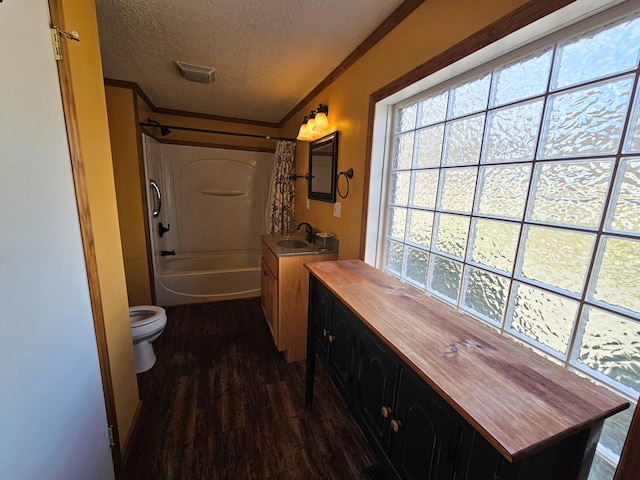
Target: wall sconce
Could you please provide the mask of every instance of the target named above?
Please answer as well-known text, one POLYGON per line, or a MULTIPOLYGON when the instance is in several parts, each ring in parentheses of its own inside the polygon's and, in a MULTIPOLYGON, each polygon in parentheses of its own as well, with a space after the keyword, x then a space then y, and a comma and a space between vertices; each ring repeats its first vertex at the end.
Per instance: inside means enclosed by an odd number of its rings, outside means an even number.
POLYGON ((328 112, 328 106, 321 104, 315 109, 311 111, 309 115, 305 116, 296 139, 302 141, 310 141, 315 140, 324 136, 330 132, 330 127, 327 116, 328 112))

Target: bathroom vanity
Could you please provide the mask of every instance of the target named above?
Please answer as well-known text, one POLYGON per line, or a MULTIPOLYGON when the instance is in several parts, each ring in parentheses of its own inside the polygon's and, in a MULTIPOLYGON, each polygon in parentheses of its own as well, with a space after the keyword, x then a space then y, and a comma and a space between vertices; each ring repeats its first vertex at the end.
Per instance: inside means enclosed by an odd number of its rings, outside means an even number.
POLYGON ((402 284, 359 260, 308 264, 310 283, 306 393, 306 405, 312 404, 316 356, 326 363, 337 387, 378 457, 386 478, 480 480, 586 480, 605 418, 627 408, 629 404, 616 395, 564 369, 443 304, 402 284))
POLYGON ((337 245, 332 244, 330 249, 323 249, 320 244, 306 242, 304 234, 274 234, 270 235, 262 235, 261 284, 262 291, 261 298, 262 307, 275 344, 279 351, 283 351, 288 362, 305 359, 306 353, 307 321, 309 275, 304 266, 306 263, 337 259, 337 245))

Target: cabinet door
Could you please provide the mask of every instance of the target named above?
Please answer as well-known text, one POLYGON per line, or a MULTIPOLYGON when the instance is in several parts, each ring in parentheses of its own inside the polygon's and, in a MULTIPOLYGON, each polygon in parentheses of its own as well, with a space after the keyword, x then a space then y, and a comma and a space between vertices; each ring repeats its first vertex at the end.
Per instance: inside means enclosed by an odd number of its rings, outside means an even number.
POLYGON ((326 362, 328 353, 328 338, 333 307, 333 297, 329 291, 313 277, 311 277, 311 287, 312 291, 311 302, 311 307, 309 311, 311 321, 309 326, 314 344, 315 351, 322 360, 326 362))
POLYGON ((402 369, 400 373, 396 410, 393 415, 391 437, 390 458, 393 465, 403 479, 412 480, 416 479, 431 480, 450 480, 456 478, 458 466, 463 463, 462 457, 468 455, 469 445, 472 436, 469 428, 458 415, 441 401, 434 392, 420 379, 402 369))
POLYGON ((278 337, 276 316, 277 314, 277 281, 263 258, 262 262, 261 291, 261 302, 263 311, 268 325, 275 343, 278 347, 278 337))
POLYGON ((328 359, 329 367, 347 400, 351 403, 353 395, 352 391, 354 379, 353 370, 353 363, 355 347, 355 330, 358 319, 340 302, 335 299, 333 307, 333 313, 328 338, 329 343, 328 350, 328 359))
POLYGON ((363 329, 360 335, 359 349, 360 353, 360 372, 357 391, 358 411, 368 432, 370 437, 375 438, 382 450, 386 451, 388 447, 392 404, 394 399, 395 387, 399 365, 385 345, 368 329, 363 329))

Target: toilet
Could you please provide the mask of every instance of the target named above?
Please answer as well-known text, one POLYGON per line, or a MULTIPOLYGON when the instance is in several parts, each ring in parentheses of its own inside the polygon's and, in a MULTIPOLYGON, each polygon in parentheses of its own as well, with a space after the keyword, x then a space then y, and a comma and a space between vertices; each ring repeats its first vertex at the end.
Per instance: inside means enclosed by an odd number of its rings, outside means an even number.
POLYGON ((149 305, 129 307, 129 313, 133 342, 136 373, 142 373, 152 368, 155 363, 156 359, 152 344, 161 334, 166 326, 167 320, 166 312, 162 307, 149 305))

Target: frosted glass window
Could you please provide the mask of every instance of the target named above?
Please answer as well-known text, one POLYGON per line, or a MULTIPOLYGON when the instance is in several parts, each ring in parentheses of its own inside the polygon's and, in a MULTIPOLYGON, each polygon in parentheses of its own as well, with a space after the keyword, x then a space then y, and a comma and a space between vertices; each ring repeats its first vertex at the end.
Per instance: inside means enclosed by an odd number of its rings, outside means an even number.
POLYGON ((587 270, 591 257, 596 235, 558 229, 532 226, 526 229, 526 238, 521 269, 521 277, 530 279, 544 283, 550 286, 576 294, 582 292, 586 277, 587 270))
POLYGON ((634 391, 636 395, 640 394, 640 322, 635 321, 594 307, 585 308, 583 315, 582 330, 579 335, 579 348, 576 361, 593 370, 597 371, 619 383, 628 387, 634 391))
POLYGON ((476 219, 472 225, 472 230, 473 246, 471 250, 471 262, 493 268, 510 274, 513 269, 518 242, 520 231, 520 225, 514 223, 481 219, 476 219))
POLYGON ((549 100, 548 113, 545 119, 546 127, 543 137, 541 150, 543 158, 559 158, 576 156, 613 154, 617 152, 626 115, 633 80, 630 76, 619 79, 589 86, 551 96, 549 100))
POLYGON ((513 332, 523 335, 563 355, 566 354, 578 311, 578 303, 565 297, 547 292, 540 289, 516 282, 512 296, 512 319, 509 327, 513 332))
POLYGON ((409 230, 408 241, 414 244, 419 245, 427 249, 430 247, 432 237, 432 233, 434 216, 433 212, 418 210, 410 210, 409 215, 409 230))
POLYGON ((592 297, 596 301, 623 308, 636 313, 640 313, 640 240, 635 240, 611 237, 605 237, 602 242, 596 267, 595 286, 592 297))
POLYGON ((634 106, 632 116, 626 138, 624 152, 640 152, 640 83, 636 90, 634 106))
POLYGON ((389 208, 388 225, 387 231, 389 236, 403 241, 405 234, 405 229, 407 212, 407 208, 394 207, 389 208))
POLYGON ((494 163, 532 160, 534 157, 542 113, 543 101, 539 99, 532 102, 520 104, 494 111, 489 115, 488 124, 488 140, 484 163, 494 163))
POLYGON ((457 303, 460 287, 462 272, 462 263, 445 258, 436 255, 432 255, 431 260, 431 272, 429 276, 429 290, 454 303, 457 303))
POLYGON ((610 228, 615 231, 640 234, 640 159, 631 159, 621 162, 618 174, 619 178, 616 191, 614 195, 614 210, 610 228))
POLYGON ((599 225, 601 219, 615 161, 557 162, 538 164, 536 170, 536 178, 531 219, 538 222, 575 226, 596 229, 599 225))
POLYGON ((429 254, 425 251, 410 247, 406 247, 405 252, 405 257, 403 277, 412 283, 422 288, 425 288, 429 258, 429 254))
POLYGON ((468 235, 469 223, 469 218, 464 216, 441 214, 437 214, 437 226, 436 235, 434 239, 434 249, 439 251, 461 259, 464 257, 468 235))
POLYGON ((479 200, 476 208, 476 212, 483 215, 515 219, 519 219, 523 217, 531 173, 531 164, 524 165, 491 167, 481 167, 480 172, 480 179, 478 184, 480 189, 479 200))
POLYGON ((430 209, 434 209, 436 202, 438 186, 439 170, 413 170, 413 185, 410 205, 416 207, 430 209))
MULTIPOLYGON (((575 30, 557 43, 550 42, 519 57, 513 52, 508 64, 486 66, 484 74, 464 73, 450 83, 438 85, 395 108, 388 144, 392 146, 386 172, 385 222, 380 225, 383 257, 380 265, 386 272, 438 298, 571 371, 607 386, 635 404, 640 393, 640 66, 640 12, 575 36, 575 30)), ((588 480, 611 480, 631 420, 632 410, 607 419, 588 480)))
POLYGON ((443 169, 441 172, 441 191, 439 208, 446 211, 465 213, 471 213, 473 202, 476 183, 477 172, 477 168, 454 168, 450 169, 443 169))
POLYGON ((508 279, 498 275, 471 267, 468 267, 466 273, 466 286, 462 303, 463 308, 471 311, 496 324, 501 324, 503 314, 506 306, 509 284, 508 279))
POLYGON ((417 104, 413 104, 406 107, 404 107, 398 110, 398 116, 396 124, 396 132, 404 132, 415 129, 417 114, 417 104))
POLYGON ((448 123, 445 132, 445 148, 442 161, 442 165, 454 166, 478 164, 479 159, 484 125, 485 115, 481 114, 448 123))
POLYGON ((557 56, 557 72, 554 84, 558 89, 601 78, 635 68, 638 64, 640 45, 640 20, 636 17, 611 24, 575 39, 570 40, 559 45, 557 56))
POLYGON ((393 241, 389 241, 386 243, 385 262, 385 268, 393 273, 399 275, 402 270, 403 254, 403 247, 402 243, 397 242, 393 241))
POLYGON ((391 190, 390 203, 397 205, 402 205, 406 206, 408 202, 411 175, 411 171, 400 171, 398 172, 393 172, 391 179, 391 190))
POLYGON ((462 83, 451 88, 451 97, 449 119, 455 118, 484 110, 487 106, 491 78, 491 74, 485 74, 470 81, 462 83))
POLYGON ((414 132, 411 132, 399 135, 395 138, 395 144, 392 168, 395 170, 410 169, 412 164, 414 137, 414 132))
POLYGON ((445 91, 435 94, 424 99, 419 102, 419 112, 418 127, 422 127, 442 122, 446 119, 448 96, 448 91, 445 91))
POLYGON ((414 161, 413 168, 419 168, 436 167, 440 166, 442 151, 444 128, 444 124, 440 124, 432 127, 422 129, 416 132, 416 153, 414 161))
POLYGON ((494 84, 493 105, 498 106, 544 94, 546 90, 551 69, 552 49, 548 49, 534 55, 505 66, 496 70, 494 74, 494 84))

